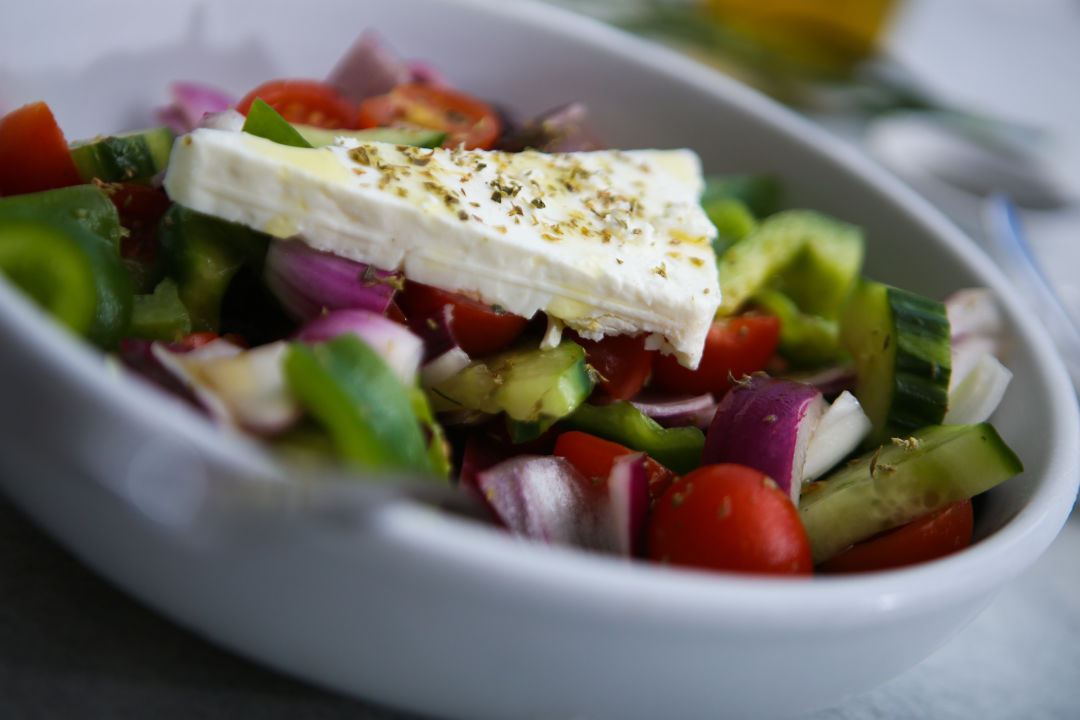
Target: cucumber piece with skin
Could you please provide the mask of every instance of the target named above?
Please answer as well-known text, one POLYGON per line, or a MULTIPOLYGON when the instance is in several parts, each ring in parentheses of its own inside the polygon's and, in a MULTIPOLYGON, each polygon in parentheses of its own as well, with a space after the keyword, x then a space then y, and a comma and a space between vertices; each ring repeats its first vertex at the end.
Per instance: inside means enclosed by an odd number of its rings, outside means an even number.
POLYGON ((429 388, 432 407, 438 412, 468 409, 493 414, 504 412, 511 420, 546 425, 573 412, 591 392, 595 384, 586 364, 584 350, 573 341, 565 340, 555 348, 517 347, 474 362, 455 375, 429 388))
POLYGON ((176 281, 180 298, 189 311, 192 331, 218 331, 222 301, 231 281, 243 266, 260 267, 269 244, 269 236, 241 225, 193 211, 175 203, 163 216, 158 233, 158 238, 168 275, 176 281))
POLYGON ((154 289, 152 293, 140 294, 135 295, 129 334, 133 337, 170 342, 177 342, 191 332, 191 321, 187 308, 180 299, 176 282, 170 278, 164 278, 154 289))
POLYGON ((381 127, 356 130, 329 129, 294 123, 293 126, 302 137, 311 145, 315 147, 335 144, 337 136, 355 139, 361 142, 379 142, 428 148, 439 147, 446 138, 447 132, 427 128, 381 127))
POLYGON ((886 530, 905 524, 954 502, 973 497, 1022 472, 1023 464, 989 423, 969 425, 931 426, 920 429, 903 440, 898 439, 867 453, 821 480, 805 485, 799 503, 800 515, 809 538, 815 564, 828 559, 854 544, 886 530))
POLYGON ((873 446, 892 436, 902 436, 920 427, 942 423, 947 408, 951 363, 951 343, 949 322, 943 303, 910 292, 863 278, 856 286, 841 321, 841 342, 852 357, 856 371, 855 395, 874 426, 864 446, 873 446))
POLYGON ((158 127, 73 142, 69 147, 72 159, 84 181, 90 182, 96 179, 106 182, 134 182, 147 180, 165 169, 175 136, 168 127, 158 127))

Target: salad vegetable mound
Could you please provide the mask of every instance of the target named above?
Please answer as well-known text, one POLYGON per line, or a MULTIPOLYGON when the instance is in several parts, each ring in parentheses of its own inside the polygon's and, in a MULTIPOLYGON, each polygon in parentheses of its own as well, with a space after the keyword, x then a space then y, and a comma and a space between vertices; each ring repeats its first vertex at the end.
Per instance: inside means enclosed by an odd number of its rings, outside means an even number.
POLYGON ((407 476, 454 487, 485 506, 493 523, 518 536, 668 564, 737 572, 792 574, 877 570, 939 558, 971 543, 974 497, 1023 471, 1021 463, 989 422, 1012 376, 998 358, 1002 325, 989 292, 963 288, 947 298, 930 298, 863 276, 863 230, 814 210, 784 207, 781 181, 761 174, 704 176, 690 151, 613 151, 587 130, 587 108, 577 101, 526 121, 454 84, 428 65, 401 60, 367 32, 324 80, 270 80, 239 97, 198 83, 177 82, 156 126, 68 143, 45 102, 27 104, 0 118, 0 274, 63 326, 223 428, 257 437, 285 462, 313 458, 354 468, 358 479, 407 476), (360 205, 337 200, 342 232, 377 248, 409 238, 422 248, 449 247, 451 226, 479 259, 457 263, 386 266, 340 249, 313 224, 300 226, 286 204, 327 220, 315 201, 362 174, 371 190, 360 205), (245 198, 233 214, 177 201, 183 151, 208 133, 242 157, 260 158, 259 188, 275 187, 281 199, 260 208, 252 185, 185 186, 183 198, 222 195, 245 198), (489 162, 525 169, 475 198, 465 191, 489 162), (662 302, 704 315, 699 335, 687 335, 689 319, 649 326, 662 302), (505 244, 538 218, 544 219, 544 254, 505 244), (666 253, 646 262, 628 249, 640 234, 666 253), (610 256, 612 269, 602 270, 582 249, 585 236, 610 256), (531 280, 508 294, 507 278, 523 266, 531 280), (617 309, 595 320, 580 296, 617 309), (524 295, 554 299, 531 316, 524 295), (462 175, 458 187, 434 170, 441 163, 462 175), (275 158, 301 158, 309 174, 275 158), (500 212, 502 231, 482 222, 500 212), (696 337, 688 351, 670 339, 696 337), (556 166, 578 174, 543 175, 556 166))

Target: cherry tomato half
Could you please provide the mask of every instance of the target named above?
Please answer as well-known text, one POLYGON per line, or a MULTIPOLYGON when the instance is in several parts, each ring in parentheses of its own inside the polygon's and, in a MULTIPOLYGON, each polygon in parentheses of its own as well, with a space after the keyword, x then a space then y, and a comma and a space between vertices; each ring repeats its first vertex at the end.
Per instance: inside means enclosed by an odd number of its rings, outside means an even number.
MULTIPOLYGON (((451 330, 459 346, 472 357, 487 355, 506 346, 520 335, 528 324, 528 319, 502 311, 463 295, 442 290, 431 286, 407 281, 404 288, 396 297, 397 304, 411 324, 423 322, 446 304, 452 306, 451 330)), ((423 335, 423 329, 417 331, 423 335)))
POLYGON ((759 471, 738 464, 713 464, 696 469, 673 483, 654 506, 647 531, 648 557, 658 562, 715 570, 754 573, 810 575, 813 569, 810 545, 796 507, 772 480, 759 471))
POLYGON ((6 196, 48 190, 82 183, 81 177, 72 159, 64 136, 47 104, 39 101, 20 107, 0 118, 0 196, 6 196))
MULTIPOLYGON (((552 454, 566 458, 587 478, 606 478, 609 474, 616 458, 636 451, 620 444, 581 431, 569 431, 560 434, 556 440, 552 454)), ((676 478, 674 471, 646 456, 646 470, 648 474, 648 493, 651 501, 660 497, 676 478)))
POLYGON ((684 367, 671 355, 658 355, 653 362, 653 385, 673 393, 696 394, 708 392, 720 395, 732 387, 734 380, 764 369, 776 350, 779 340, 780 324, 778 319, 771 316, 743 315, 715 321, 709 331, 699 367, 695 371, 684 367))
POLYGON ((836 573, 859 572, 900 567, 927 561, 944 556, 964 548, 970 544, 974 522, 971 500, 964 500, 950 505, 936 512, 857 544, 840 554, 820 564, 817 568, 823 572, 836 573))
POLYGON ((443 144, 448 147, 456 147, 463 143, 467 149, 491 149, 502 128, 497 115, 491 107, 476 98, 452 89, 424 83, 407 83, 398 86, 386 94, 369 98, 360 103, 359 114, 361 127, 391 126, 403 124, 445 131, 449 134, 443 144))
POLYGON ((612 399, 627 400, 634 396, 644 385, 652 370, 654 351, 645 350, 645 339, 643 335, 634 336, 626 335, 606 336, 597 341, 584 339, 574 333, 570 336, 585 350, 587 361, 601 376, 599 387, 612 399))
POLYGON ((255 88, 244 97, 236 107, 239 112, 246 115, 255 99, 260 98, 280 114, 288 122, 308 125, 331 129, 353 129, 358 127, 357 107, 341 95, 333 85, 312 80, 296 79, 280 79, 267 82, 255 88))

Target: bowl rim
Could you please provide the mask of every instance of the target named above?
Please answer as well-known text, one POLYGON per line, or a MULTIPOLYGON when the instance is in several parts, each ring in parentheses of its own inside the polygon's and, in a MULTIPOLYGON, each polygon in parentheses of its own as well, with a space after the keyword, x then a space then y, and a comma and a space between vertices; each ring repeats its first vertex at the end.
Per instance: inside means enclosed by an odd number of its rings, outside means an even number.
MULTIPOLYGON (((632 593, 637 600, 633 612, 647 614, 650 604, 687 611, 688 616, 727 616, 725 622, 760 619, 795 627, 809 622, 846 626, 881 613, 903 616, 991 590, 1020 573, 1052 542, 1071 510, 1080 477, 1080 423, 1075 394, 1069 392, 1046 398, 1052 445, 1059 448, 1026 505, 995 532, 961 553, 914 567, 855 576, 815 578, 797 585, 799 613, 787 612, 795 595, 791 579, 751 577, 622 562, 577 551, 522 542, 408 502, 387 507, 377 522, 364 528, 382 534, 414 553, 428 553, 444 562, 456 562, 468 574, 509 578, 548 593, 551 602, 610 610, 610 598, 632 593)), ((498 4, 481 0, 452 0, 453 4, 543 27, 600 49, 630 64, 648 63, 654 69, 768 119, 782 132, 813 145, 861 182, 873 186, 924 227, 990 285, 1015 319, 1022 304, 997 267, 966 237, 925 200, 862 153, 757 92, 681 54, 564 9, 530 0, 498 4)), ((251 441, 225 436, 196 413, 149 386, 103 368, 102 355, 48 321, 0 281, 0 313, 54 371, 75 379, 94 400, 189 441, 211 459, 233 467, 265 467, 266 457, 251 441)), ((1072 387, 1057 350, 1042 326, 1013 323, 1051 387, 1072 387)))

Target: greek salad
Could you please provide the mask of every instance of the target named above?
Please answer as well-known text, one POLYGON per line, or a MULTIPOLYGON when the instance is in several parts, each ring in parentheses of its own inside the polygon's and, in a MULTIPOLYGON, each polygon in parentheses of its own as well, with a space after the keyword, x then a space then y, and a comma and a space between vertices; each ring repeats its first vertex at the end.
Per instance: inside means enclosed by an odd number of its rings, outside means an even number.
POLYGON ((707 175, 692 149, 611 150, 587 130, 588 107, 578 101, 528 120, 453 83, 429 65, 402 60, 369 31, 322 80, 273 79, 237 96, 198 83, 176 82, 156 127, 68 142, 44 100, 15 109, 0 118, 0 273, 61 324, 223 428, 256 437, 286 462, 318 459, 355 468, 358 478, 422 477, 476 498, 495 525, 520 537, 660 563, 721 571, 796 575, 885 569, 938 558, 970 544, 973 524, 972 498, 1021 472, 1022 464, 989 422, 1012 376, 999 359, 1003 325, 988 291, 962 288, 946 298, 930 298, 863 276, 863 230, 814 210, 784 207, 782 182, 767 175, 707 175))

